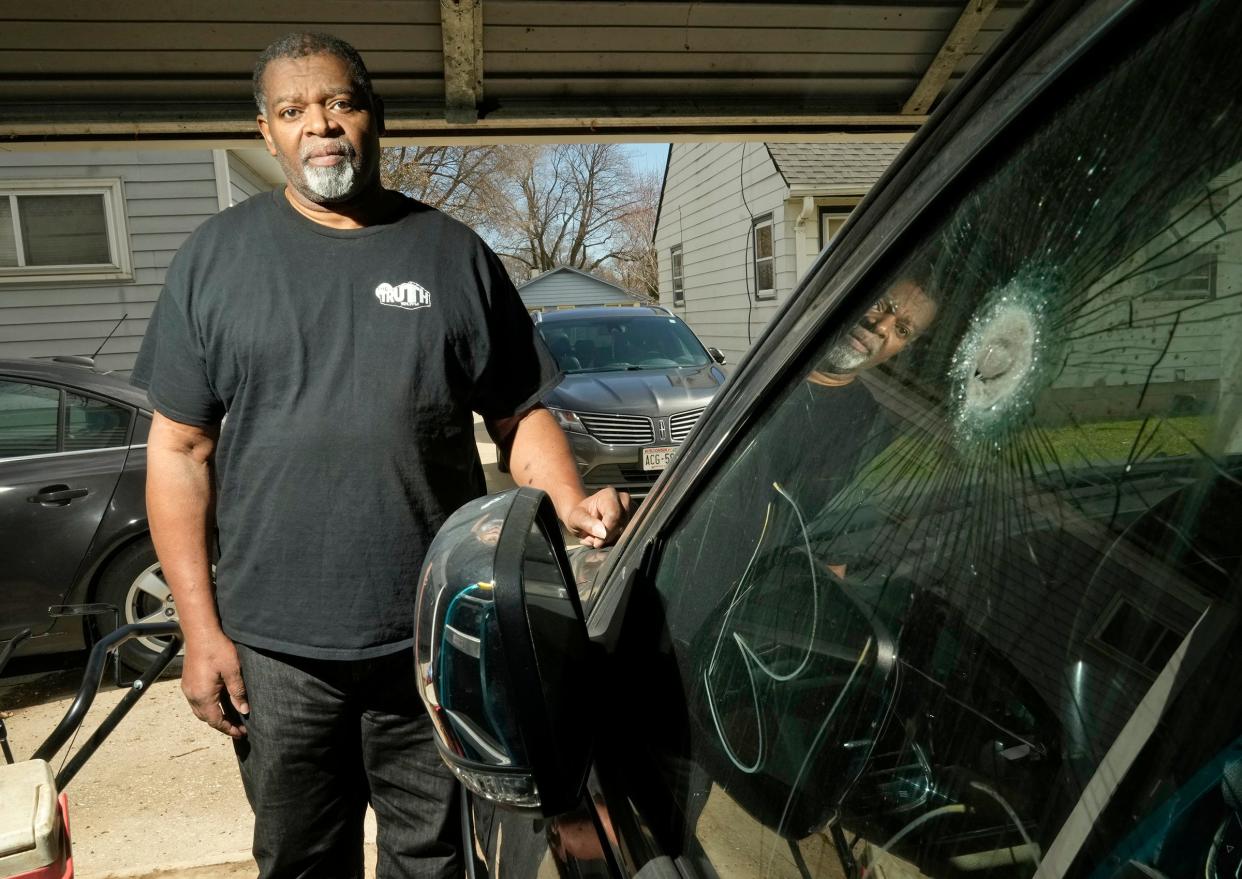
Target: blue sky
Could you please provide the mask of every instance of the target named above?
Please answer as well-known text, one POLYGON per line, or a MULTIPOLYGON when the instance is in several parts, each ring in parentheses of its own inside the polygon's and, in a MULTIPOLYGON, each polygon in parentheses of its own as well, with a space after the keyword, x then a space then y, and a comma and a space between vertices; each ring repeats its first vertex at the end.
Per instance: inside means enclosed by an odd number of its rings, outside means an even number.
POLYGON ((663 174, 668 147, 668 143, 637 143, 626 145, 628 155, 633 166, 638 170, 653 170, 659 175, 663 174))

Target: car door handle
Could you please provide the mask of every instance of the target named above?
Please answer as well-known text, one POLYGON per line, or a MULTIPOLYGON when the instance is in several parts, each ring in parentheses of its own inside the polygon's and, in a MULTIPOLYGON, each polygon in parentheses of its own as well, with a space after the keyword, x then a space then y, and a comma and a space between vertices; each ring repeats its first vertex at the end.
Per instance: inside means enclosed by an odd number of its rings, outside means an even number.
POLYGON ((84 488, 72 489, 65 485, 54 485, 43 488, 37 493, 27 498, 27 502, 44 504, 55 503, 65 504, 73 499, 88 495, 89 490, 84 488))

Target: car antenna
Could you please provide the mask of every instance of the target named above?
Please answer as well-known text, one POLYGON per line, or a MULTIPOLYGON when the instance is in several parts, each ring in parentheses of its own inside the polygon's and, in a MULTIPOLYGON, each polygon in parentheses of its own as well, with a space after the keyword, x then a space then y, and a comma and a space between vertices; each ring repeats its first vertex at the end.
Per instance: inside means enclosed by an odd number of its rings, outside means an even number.
POLYGON ((128 317, 128 313, 124 313, 101 343, 94 353, 89 357, 93 361, 98 354, 119 328, 123 322, 128 317))
POLYGON ((88 357, 75 355, 55 355, 49 358, 54 362, 71 364, 95 370, 95 358, 127 317, 129 313, 124 313, 101 343, 94 353, 88 357))

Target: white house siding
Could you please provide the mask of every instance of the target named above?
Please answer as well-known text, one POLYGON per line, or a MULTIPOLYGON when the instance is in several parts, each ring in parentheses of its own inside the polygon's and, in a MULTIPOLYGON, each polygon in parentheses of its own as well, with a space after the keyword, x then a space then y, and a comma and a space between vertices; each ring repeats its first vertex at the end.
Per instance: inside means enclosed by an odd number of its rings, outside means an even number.
POLYGON ((752 218, 772 213, 776 286, 777 291, 790 291, 797 281, 793 250, 784 224, 786 187, 762 144, 716 143, 673 144, 656 235, 660 275, 660 302, 684 318, 707 345, 719 347, 733 363, 750 347, 787 293, 779 292, 777 299, 757 301, 746 290, 754 291, 750 233, 752 218), (682 245, 685 305, 673 306, 670 247, 682 245), (739 190, 739 173, 746 199, 739 190))
POLYGON ((1174 275, 1183 270, 1168 236, 1160 236, 1096 285, 1099 303, 1074 323, 1057 378, 1042 403, 1045 416, 1055 418, 1059 411, 1078 417, 1104 417, 1181 414, 1186 415, 1212 410, 1224 397, 1236 397, 1237 353, 1228 343, 1239 324, 1237 300, 1242 293, 1242 267, 1225 246, 1212 240, 1219 228, 1234 228, 1242 223, 1242 211, 1227 190, 1219 198, 1228 206, 1220 217, 1209 215, 1206 203, 1182 220, 1184 227, 1196 230, 1183 239, 1190 255, 1217 254, 1214 297, 1210 299, 1177 299, 1161 289, 1152 267, 1164 266, 1174 275), (1105 395, 1098 389, 1111 388, 1105 395))
POLYGON ((230 204, 237 204, 254 195, 272 189, 271 185, 266 182, 239 156, 231 150, 228 154, 229 189, 230 204))
MULTIPOLYGON (((122 179, 127 227, 134 279, 120 282, 65 281, 39 284, 0 282, 0 358, 92 354, 121 318, 127 316, 97 357, 98 368, 127 373, 132 367, 155 302, 160 293, 171 258, 192 231, 219 209, 219 199, 211 150, 166 150, 50 151, 0 153, 0 180, 34 180, 75 178, 122 179)), ((256 174, 232 174, 239 201, 249 189, 261 184, 256 174)))
POLYGON ((553 270, 543 275, 535 278, 520 287, 519 293, 524 304, 528 310, 569 306, 602 305, 617 303, 634 303, 634 299, 613 285, 578 272, 553 270))

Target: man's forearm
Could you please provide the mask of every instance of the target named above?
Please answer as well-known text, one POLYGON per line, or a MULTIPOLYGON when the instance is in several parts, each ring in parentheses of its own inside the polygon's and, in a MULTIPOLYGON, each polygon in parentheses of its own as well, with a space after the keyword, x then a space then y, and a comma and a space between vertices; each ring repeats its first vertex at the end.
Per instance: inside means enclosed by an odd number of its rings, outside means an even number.
POLYGON ((178 424, 157 414, 149 437, 146 503, 152 538, 166 579, 172 592, 187 643, 220 632, 210 567, 211 521, 214 496, 211 463, 215 442, 214 431, 202 430, 178 424))
POLYGON ((568 441, 553 417, 546 409, 539 408, 527 413, 510 426, 509 449, 510 472, 517 483, 542 489, 548 494, 561 519, 566 521, 570 513, 586 496, 568 441))
POLYGON ((147 508, 152 537, 166 579, 174 597, 186 645, 181 687, 196 716, 222 733, 238 739, 247 733, 244 724, 224 710, 227 705, 243 717, 250 712, 235 646, 222 631, 215 603, 210 564, 214 491, 211 468, 218 428, 199 428, 176 422, 156 414, 148 442, 147 508))

